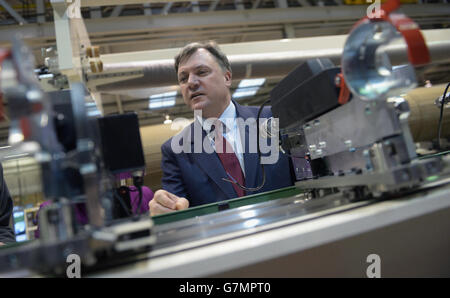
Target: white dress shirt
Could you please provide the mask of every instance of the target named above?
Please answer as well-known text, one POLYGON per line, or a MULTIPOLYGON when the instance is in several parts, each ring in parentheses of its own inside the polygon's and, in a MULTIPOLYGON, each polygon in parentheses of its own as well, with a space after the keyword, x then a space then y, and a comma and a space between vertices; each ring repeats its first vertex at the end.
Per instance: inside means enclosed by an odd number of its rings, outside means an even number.
MULTIPOLYGON (((235 106, 231 100, 230 103, 218 119, 224 124, 225 129, 224 130, 223 135, 227 141, 232 147, 240 164, 243 173, 245 178, 244 162, 242 144, 238 125, 236 119, 237 115, 235 106)), ((212 148, 215 148, 214 137, 214 132, 211 131, 211 127, 217 118, 207 118, 207 119, 198 116, 198 119, 210 140, 212 148)))

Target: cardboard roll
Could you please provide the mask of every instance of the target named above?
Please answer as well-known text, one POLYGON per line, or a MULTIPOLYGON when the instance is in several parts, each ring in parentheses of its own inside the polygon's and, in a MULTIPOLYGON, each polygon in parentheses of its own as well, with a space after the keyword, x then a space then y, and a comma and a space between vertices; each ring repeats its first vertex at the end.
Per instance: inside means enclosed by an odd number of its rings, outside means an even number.
POLYGON ((91 58, 96 58, 100 56, 100 47, 98 46, 91 46, 86 48, 86 55, 91 58))
POLYGON ((90 67, 92 72, 94 73, 98 73, 103 71, 103 65, 102 61, 98 60, 99 61, 90 61, 90 67))
MULTIPOLYGON (((440 109, 435 103, 437 98, 439 98, 443 94, 446 84, 440 84, 442 85, 437 85, 427 88, 417 88, 407 93, 404 97, 408 102, 411 110, 409 118, 409 124, 412 136, 415 142, 431 141, 437 138, 440 109)), ((450 108, 444 106, 444 110, 442 124, 442 132, 441 137, 446 138, 450 137, 450 108)))

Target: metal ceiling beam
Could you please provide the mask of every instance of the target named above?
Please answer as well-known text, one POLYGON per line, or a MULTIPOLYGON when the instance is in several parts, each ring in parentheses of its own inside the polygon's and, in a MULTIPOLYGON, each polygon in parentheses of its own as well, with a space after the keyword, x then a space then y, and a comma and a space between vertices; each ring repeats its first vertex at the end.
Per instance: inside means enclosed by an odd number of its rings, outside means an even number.
POLYGON ((235 8, 238 10, 245 10, 245 8, 243 2, 240 0, 234 0, 235 8))
POLYGON ((45 23, 45 1, 43 0, 37 0, 36 3, 37 21, 39 24, 45 23))
POLYGON ((285 24, 283 27, 284 38, 295 38, 295 30, 293 25, 291 24, 285 24))
POLYGON ((252 9, 254 9, 258 8, 261 2, 261 0, 255 0, 252 4, 252 9))
POLYGON ((0 6, 3 6, 10 15, 20 24, 26 24, 29 23, 13 9, 6 1, 2 0, 0 0, 0 6))
MULTIPOLYGON (((170 17, 159 15, 153 15, 150 23, 148 16, 124 16, 117 18, 85 19, 87 29, 91 38, 98 35, 119 33, 126 34, 132 32, 145 32, 161 30, 185 29, 194 28, 230 27, 238 25, 245 25, 299 23, 313 23, 318 25, 322 22, 328 23, 336 21, 356 21, 366 14, 366 6, 335 6, 331 8, 325 7, 305 7, 282 9, 259 9, 239 11, 225 11, 203 12, 198 14, 186 13, 171 14, 170 17)), ((24 39, 55 38, 54 27, 52 23, 46 23, 39 26, 34 25, 14 26, 0 26, 0 42, 9 42, 16 33, 21 34, 24 39)), ((417 21, 431 16, 436 17, 441 17, 448 20, 450 13, 450 5, 444 4, 434 4, 432 5, 402 5, 402 11, 411 18, 417 18, 417 21)))
POLYGON ((144 14, 145 16, 149 16, 152 15, 151 4, 149 3, 145 3, 144 5, 143 3, 144 10, 144 14))
POLYGON ((101 9, 101 7, 99 6, 94 6, 90 8, 90 14, 91 18, 95 19, 99 19, 102 18, 101 9))
POLYGON ((216 0, 212 1, 208 9, 210 11, 214 11, 219 3, 221 1, 219 0, 216 0))
POLYGON ((163 15, 167 15, 169 12, 173 4, 172 2, 168 2, 170 3, 166 3, 161 13, 163 15))
POLYGON ((119 6, 115 6, 109 17, 118 17, 122 11, 124 7, 124 5, 117 5, 119 6))
POLYGON ((191 5, 192 7, 192 12, 196 13, 200 12, 200 8, 199 3, 198 1, 192 1, 191 5))
POLYGON ((122 102, 120 95, 115 95, 116 102, 117 106, 117 111, 118 109, 119 114, 123 114, 124 112, 122 102))
POLYGON ((288 8, 288 5, 287 0, 276 0, 275 3, 276 7, 279 8, 288 8))

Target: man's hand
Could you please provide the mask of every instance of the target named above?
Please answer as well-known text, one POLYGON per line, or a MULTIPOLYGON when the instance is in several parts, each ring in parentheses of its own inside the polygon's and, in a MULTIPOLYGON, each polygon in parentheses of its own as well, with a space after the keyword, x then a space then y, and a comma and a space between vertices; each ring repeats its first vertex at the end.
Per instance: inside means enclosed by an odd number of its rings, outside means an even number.
POLYGON ((0 246, 6 245, 2 242, 0 242, 0 246))
POLYGON ((186 198, 181 198, 171 193, 161 189, 155 192, 154 198, 149 202, 149 207, 151 216, 167 213, 179 210, 187 209, 189 206, 189 202, 186 198))

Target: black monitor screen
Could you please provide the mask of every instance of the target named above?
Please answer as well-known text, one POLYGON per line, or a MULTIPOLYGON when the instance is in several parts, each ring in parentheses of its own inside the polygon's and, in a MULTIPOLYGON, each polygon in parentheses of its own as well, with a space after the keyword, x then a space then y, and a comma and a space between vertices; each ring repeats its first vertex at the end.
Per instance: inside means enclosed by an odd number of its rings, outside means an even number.
POLYGON ((114 115, 98 118, 102 147, 103 158, 106 168, 114 174, 132 171, 135 170, 143 170, 145 167, 145 162, 141 139, 137 114, 133 113, 127 113, 129 114, 114 115))

